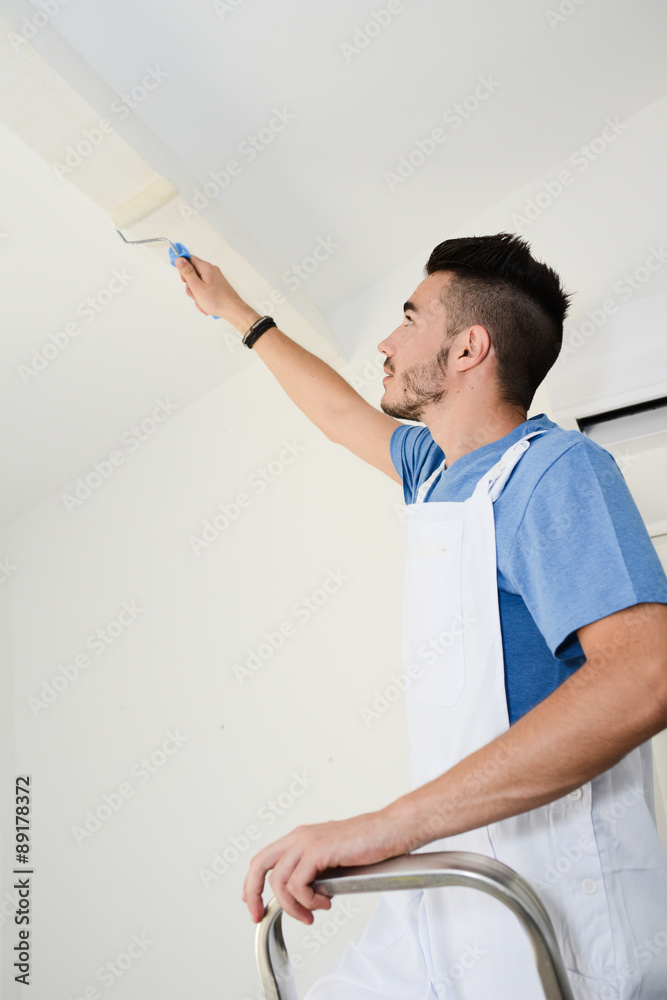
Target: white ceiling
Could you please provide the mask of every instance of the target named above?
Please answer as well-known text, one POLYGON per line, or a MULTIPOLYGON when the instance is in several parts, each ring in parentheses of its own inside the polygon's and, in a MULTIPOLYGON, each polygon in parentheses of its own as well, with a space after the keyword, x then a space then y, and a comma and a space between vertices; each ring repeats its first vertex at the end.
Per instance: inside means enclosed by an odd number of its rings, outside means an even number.
MULTIPOLYGON (((321 237, 341 244, 301 288, 337 327, 351 299, 414 257, 422 264, 432 246, 451 235, 509 228, 507 209, 523 205, 523 192, 600 134, 606 118, 635 121, 667 92, 664 44, 667 10, 659 0, 588 0, 553 28, 545 15, 559 4, 521 0, 506 3, 409 0, 362 52, 346 57, 341 47, 386 3, 235 0, 236 6, 208 2, 192 5, 162 0, 54 0, 58 12, 30 43, 161 174, 173 180, 184 199, 238 153, 243 138, 269 125, 275 107, 296 117, 201 214, 275 284, 283 272, 307 256, 321 237), (406 182, 390 192, 384 174, 397 169, 398 159, 439 126, 448 138, 406 182), (443 113, 473 93, 481 76, 501 85, 458 130, 443 121, 443 113), (117 95, 133 91, 152 68, 167 75, 126 120, 114 107, 117 95), (489 230, 476 227, 495 214, 505 220, 489 230)), ((227 352, 212 323, 193 311, 170 269, 154 257, 123 248, 105 215, 5 128, 0 127, 0 180, 6 193, 0 216, 0 262, 3 266, 4 364, 0 373, 0 445, 9 484, 0 499, 0 521, 9 519, 74 479, 95 454, 108 452, 123 429, 150 411, 153 398, 168 391, 183 407, 256 359, 227 352), (73 316, 82 299, 104 286, 114 268, 129 266, 137 278, 67 351, 26 387, 17 374, 17 365, 73 316)), ((666 234, 665 206, 655 201, 665 170, 661 133, 646 131, 643 146, 630 125, 591 185, 586 177, 563 205, 578 206, 568 218, 555 212, 526 234, 584 298, 604 294, 604 285, 666 234)), ((18 31, 40 8, 22 0, 0 0, 0 15, 18 31)), ((350 358, 358 344, 348 321, 338 337, 350 358)), ((667 289, 667 267, 652 279, 651 294, 667 289)), ((399 288, 398 307, 411 289, 399 288)))
MULTIPOLYGON (((89 97, 94 72, 117 94, 133 91, 151 68, 167 75, 135 110, 162 147, 163 163, 153 163, 159 173, 179 174, 181 194, 189 201, 196 181, 203 183, 231 159, 241 160, 242 171, 217 198, 218 207, 284 270, 305 258, 320 237, 332 236, 341 246, 307 282, 308 292, 325 313, 390 270, 539 175, 599 134, 607 115, 627 119, 667 91, 667 62, 663 56, 667 11, 662 0, 587 0, 561 23, 551 27, 545 12, 557 9, 556 0, 474 0, 392 0, 402 10, 356 55, 341 50, 385 3, 348 0, 324 3, 311 0, 234 0, 233 4, 207 2, 188 4, 162 0, 68 0, 51 25, 90 66, 89 97), (392 192, 383 176, 422 138, 441 125, 448 138, 414 176, 392 192), (285 109, 296 118, 249 164, 236 150, 246 137, 269 125, 274 108, 285 109), (457 130, 442 115, 473 93, 481 76, 501 84, 457 130)), ((102 96, 100 110, 121 133, 125 123, 102 96)), ((67 53, 51 41, 47 56, 67 72, 67 53)), ((14 12, 34 10, 29 3, 4 0, 2 7, 14 12)), ((33 42, 47 49, 48 27, 33 42)))

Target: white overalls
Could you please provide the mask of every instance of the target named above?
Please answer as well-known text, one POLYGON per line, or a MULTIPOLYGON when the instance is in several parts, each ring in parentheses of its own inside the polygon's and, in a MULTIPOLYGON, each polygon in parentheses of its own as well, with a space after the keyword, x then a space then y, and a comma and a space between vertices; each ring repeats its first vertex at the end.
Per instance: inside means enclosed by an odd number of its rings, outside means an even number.
MULTIPOLYGON (((552 803, 479 829, 428 843, 419 851, 466 850, 497 858, 527 878, 543 900, 553 922, 575 1000, 664 1000, 667 996, 667 857, 656 832, 653 796, 651 748, 649 743, 635 749, 609 770, 552 803)), ((407 543, 403 619, 403 655, 413 788, 429 782, 509 728, 498 599, 494 504, 531 439, 546 431, 536 431, 517 441, 482 479, 466 502, 423 502, 445 462, 419 489, 416 502, 406 507, 407 543)), ((305 1000, 541 1000, 543 994, 528 939, 513 914, 496 900, 470 888, 450 887, 383 894, 361 939, 349 946, 341 959, 312 988, 305 1000)), ((488 768, 501 774, 505 757, 500 753, 488 768)))

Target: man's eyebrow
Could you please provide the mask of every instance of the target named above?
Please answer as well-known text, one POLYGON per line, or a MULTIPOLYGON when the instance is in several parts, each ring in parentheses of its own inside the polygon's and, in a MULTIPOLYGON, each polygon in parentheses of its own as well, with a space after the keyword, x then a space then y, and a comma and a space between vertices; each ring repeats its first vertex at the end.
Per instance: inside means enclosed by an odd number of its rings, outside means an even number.
POLYGON ((405 312, 411 311, 417 313, 420 311, 418 309, 411 300, 404 303, 403 310, 405 312))

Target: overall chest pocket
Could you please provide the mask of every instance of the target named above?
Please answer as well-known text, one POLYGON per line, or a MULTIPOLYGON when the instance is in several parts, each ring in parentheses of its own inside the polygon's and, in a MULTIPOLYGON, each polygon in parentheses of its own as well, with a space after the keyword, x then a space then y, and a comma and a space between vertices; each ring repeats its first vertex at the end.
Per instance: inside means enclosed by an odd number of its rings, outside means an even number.
POLYGON ((463 526, 461 522, 435 522, 411 525, 407 536, 403 625, 405 652, 416 676, 411 684, 410 696, 434 705, 455 705, 465 686, 464 621, 461 609, 461 546, 463 526))

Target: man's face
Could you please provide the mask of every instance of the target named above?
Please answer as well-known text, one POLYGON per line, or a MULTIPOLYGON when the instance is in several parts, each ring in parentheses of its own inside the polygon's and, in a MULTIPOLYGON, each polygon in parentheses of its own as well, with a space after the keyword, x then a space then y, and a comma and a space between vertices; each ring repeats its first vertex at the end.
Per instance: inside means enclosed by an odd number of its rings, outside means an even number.
POLYGON ((386 355, 384 368, 390 377, 383 379, 385 390, 380 406, 385 413, 396 418, 421 421, 429 406, 437 404, 445 397, 447 380, 447 361, 451 344, 445 346, 447 313, 441 299, 449 281, 449 273, 437 271, 421 282, 404 307, 404 321, 378 346, 378 350, 386 355))

